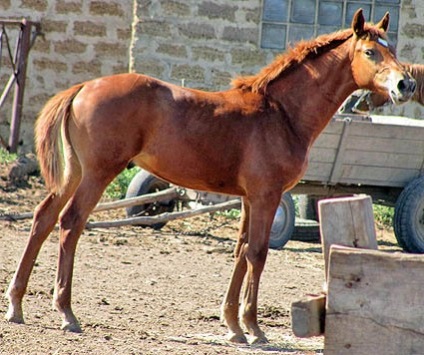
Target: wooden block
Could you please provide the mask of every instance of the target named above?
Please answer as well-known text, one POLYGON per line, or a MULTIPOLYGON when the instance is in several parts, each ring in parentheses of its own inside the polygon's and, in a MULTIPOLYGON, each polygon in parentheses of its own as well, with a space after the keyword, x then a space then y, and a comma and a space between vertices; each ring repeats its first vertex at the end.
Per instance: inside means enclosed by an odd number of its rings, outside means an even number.
POLYGON ((292 303, 291 311, 292 323, 292 329, 295 335, 299 337, 309 337, 323 335, 324 333, 325 311, 326 295, 314 295, 312 296, 308 296, 303 300, 292 303))
POLYGON ((328 259, 330 246, 335 244, 352 247, 372 249, 378 249, 377 245, 371 197, 364 195, 350 197, 329 199, 319 201, 320 230, 324 252, 325 264, 325 270, 326 276, 328 271, 328 259))
POLYGON ((424 257, 420 255, 404 254, 398 253, 394 254, 371 250, 331 247, 330 258, 327 301, 325 325, 325 339, 324 350, 326 355, 337 355, 352 354, 359 355, 382 354, 386 355, 413 354, 424 354, 424 299, 423 295, 424 275, 424 257))

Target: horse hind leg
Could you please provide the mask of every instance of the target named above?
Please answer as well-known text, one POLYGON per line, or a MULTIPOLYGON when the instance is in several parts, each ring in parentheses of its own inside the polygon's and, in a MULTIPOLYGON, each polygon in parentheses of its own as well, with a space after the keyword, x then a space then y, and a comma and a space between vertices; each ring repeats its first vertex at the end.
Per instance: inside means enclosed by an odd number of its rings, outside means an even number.
POLYGON ((61 193, 56 194, 50 193, 35 209, 31 230, 26 247, 18 265, 17 269, 11 281, 5 296, 9 299, 9 307, 5 317, 7 321, 17 323, 24 323, 24 318, 22 308, 22 300, 27 288, 29 278, 37 257, 42 245, 53 229, 58 219, 59 214, 75 190, 79 182, 79 170, 75 169, 68 175, 73 177, 68 179, 61 193))
POLYGON ((86 174, 63 212, 59 218, 60 228, 58 264, 55 285, 53 300, 53 307, 57 309, 63 319, 61 329, 73 332, 81 332, 81 328, 77 318, 74 314, 71 305, 71 294, 74 259, 77 243, 91 211, 96 205, 108 184, 116 174, 100 178, 94 173, 86 173, 86 174))

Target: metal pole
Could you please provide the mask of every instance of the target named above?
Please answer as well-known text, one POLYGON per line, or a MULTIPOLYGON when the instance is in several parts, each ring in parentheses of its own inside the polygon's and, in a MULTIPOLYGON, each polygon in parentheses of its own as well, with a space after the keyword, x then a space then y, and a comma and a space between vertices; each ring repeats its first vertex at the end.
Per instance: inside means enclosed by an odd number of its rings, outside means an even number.
POLYGON ((32 22, 23 19, 21 23, 21 27, 20 40, 18 44, 16 60, 17 62, 15 74, 16 78, 14 99, 11 123, 11 127, 9 141, 9 151, 13 153, 17 152, 19 141, 19 135, 22 112, 24 93, 28 52, 29 52, 31 39, 31 30, 32 22))

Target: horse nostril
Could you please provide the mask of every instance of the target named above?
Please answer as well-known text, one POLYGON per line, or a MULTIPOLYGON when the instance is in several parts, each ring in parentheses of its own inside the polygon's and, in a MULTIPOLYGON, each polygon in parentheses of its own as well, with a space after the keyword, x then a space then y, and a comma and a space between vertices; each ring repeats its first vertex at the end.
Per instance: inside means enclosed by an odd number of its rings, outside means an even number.
POLYGON ((397 87, 400 93, 412 93, 415 91, 416 87, 416 81, 412 78, 408 79, 401 80, 399 81, 397 87))
POLYGON ((406 80, 402 80, 398 83, 397 87, 400 92, 404 92, 408 85, 407 86, 406 80))

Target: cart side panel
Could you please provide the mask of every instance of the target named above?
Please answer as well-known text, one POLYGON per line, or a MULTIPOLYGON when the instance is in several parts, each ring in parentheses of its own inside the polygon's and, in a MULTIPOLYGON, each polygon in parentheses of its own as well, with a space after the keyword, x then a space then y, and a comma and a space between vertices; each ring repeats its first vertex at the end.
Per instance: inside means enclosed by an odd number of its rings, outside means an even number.
POLYGON ((381 186, 391 186, 402 187, 412 180, 419 176, 422 169, 424 153, 424 127, 416 127, 375 123, 357 121, 350 124, 349 134, 345 136, 346 142, 346 148, 344 152, 342 167, 337 182, 347 184, 359 184, 381 186))
POLYGON ((340 143, 341 135, 343 128, 343 122, 339 120, 337 121, 332 121, 317 139, 312 148, 310 154, 308 168, 303 180, 310 181, 328 182, 330 178, 334 163, 340 143))

